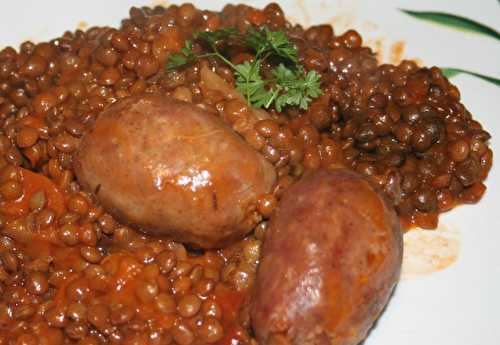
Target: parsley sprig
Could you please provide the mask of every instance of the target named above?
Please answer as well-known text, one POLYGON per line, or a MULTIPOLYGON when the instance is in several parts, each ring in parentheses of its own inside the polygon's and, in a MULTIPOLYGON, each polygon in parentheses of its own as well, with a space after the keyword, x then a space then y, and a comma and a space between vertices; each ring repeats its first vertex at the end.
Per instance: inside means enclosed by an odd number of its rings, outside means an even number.
POLYGON ((169 70, 174 70, 178 68, 193 62, 200 57, 193 53, 193 45, 191 40, 187 40, 184 47, 182 48, 180 53, 170 55, 168 62, 167 60, 166 69, 169 70))
POLYGON ((240 34, 235 28, 226 28, 211 32, 198 32, 193 35, 193 39, 200 41, 208 45, 212 51, 208 53, 196 54, 193 50, 193 42, 189 40, 185 42, 185 47, 181 49, 181 52, 170 56, 166 66, 167 70, 173 70, 193 62, 198 59, 213 56, 218 57, 235 71, 236 87, 244 96, 249 104, 255 107, 269 109, 272 105, 280 113, 285 106, 297 106, 303 109, 307 109, 312 99, 321 95, 320 82, 320 75, 315 71, 306 72, 299 62, 297 50, 289 40, 285 33, 281 31, 271 31, 266 26, 259 28, 252 27, 244 34, 240 34), (255 52, 254 60, 235 65, 222 54, 218 47, 220 41, 230 39, 237 40, 255 52), (263 79, 261 72, 261 65, 272 60, 280 63, 271 70, 272 78, 263 79))
POLYGON ((297 52, 296 48, 292 44, 283 31, 277 31, 273 32, 265 26, 259 29, 252 27, 248 30, 244 39, 245 44, 256 51, 256 57, 267 57, 273 54, 286 60, 296 65, 299 64, 297 52))

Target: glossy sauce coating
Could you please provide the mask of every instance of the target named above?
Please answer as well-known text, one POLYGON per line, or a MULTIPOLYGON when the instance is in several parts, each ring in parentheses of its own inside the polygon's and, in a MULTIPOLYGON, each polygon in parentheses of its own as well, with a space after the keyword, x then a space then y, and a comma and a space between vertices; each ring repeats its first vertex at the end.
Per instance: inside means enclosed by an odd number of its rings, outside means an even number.
POLYGON ((389 299, 390 294, 398 279, 401 267, 403 247, 399 221, 394 211, 377 191, 359 174, 345 170, 327 171, 323 170, 312 174, 288 189, 271 220, 262 251, 262 258, 257 272, 255 297, 253 301, 251 314, 253 328, 261 344, 332 345, 356 345, 363 339, 389 299))
POLYGON ((160 95, 141 95, 122 99, 108 108, 100 115, 93 128, 83 139, 75 163, 75 172, 81 184, 88 190, 93 192, 104 207, 121 221, 133 225, 150 234, 170 236, 176 240, 205 248, 220 247, 241 238, 257 224, 259 218, 251 208, 260 195, 270 191, 276 179, 274 168, 235 133, 224 125, 218 118, 188 103, 160 95))

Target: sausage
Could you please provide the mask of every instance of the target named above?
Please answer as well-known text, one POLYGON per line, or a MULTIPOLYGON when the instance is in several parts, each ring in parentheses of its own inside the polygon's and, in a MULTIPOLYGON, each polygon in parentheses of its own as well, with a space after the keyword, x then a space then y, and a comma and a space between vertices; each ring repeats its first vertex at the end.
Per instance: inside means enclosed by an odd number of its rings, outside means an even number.
POLYGON ((384 307, 398 279, 401 267, 403 247, 399 221, 395 212, 369 182, 356 173, 345 170, 328 171, 322 170, 301 180, 287 190, 270 221, 262 251, 262 257, 257 273, 255 293, 251 308, 252 325, 260 344, 331 345, 354 345, 362 341, 384 307))
POLYGON ((150 94, 130 97, 117 101, 100 114, 93 127, 84 137, 74 160, 75 173, 82 186, 93 193, 105 209, 120 221, 135 227, 148 234, 166 236, 178 241, 202 248, 218 248, 244 237, 259 220, 252 208, 259 195, 270 192, 275 182, 276 177, 275 168, 218 118, 189 103, 176 100, 166 96, 150 94))

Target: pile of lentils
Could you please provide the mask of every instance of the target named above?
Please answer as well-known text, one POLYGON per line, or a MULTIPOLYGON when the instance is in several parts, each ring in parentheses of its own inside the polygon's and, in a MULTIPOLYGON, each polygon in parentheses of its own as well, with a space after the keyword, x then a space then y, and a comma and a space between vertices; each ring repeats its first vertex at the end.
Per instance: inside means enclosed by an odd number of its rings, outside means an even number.
MULTIPOLYGON (((438 214, 462 203, 476 203, 487 189, 483 183, 492 165, 492 152, 488 145, 489 135, 460 102, 459 90, 446 79, 439 68, 422 68, 410 60, 397 65, 379 64, 371 49, 362 45, 362 38, 354 29, 338 35, 329 24, 306 28, 288 23, 280 6, 271 3, 261 10, 243 5, 228 5, 220 12, 204 11, 186 3, 180 6, 132 8, 120 28, 98 27, 68 33, 47 43, 23 42, 17 52, 12 46, 0 50, 0 345, 119 344, 256 344, 249 327, 248 304, 268 220, 283 192, 303 175, 320 168, 347 167, 368 176, 395 206, 405 226, 437 227, 438 214), (215 58, 202 59, 185 68, 167 72, 164 67, 169 55, 180 50, 194 32, 231 26, 243 32, 253 25, 284 31, 297 47, 302 65, 321 74, 323 94, 312 102, 307 110, 290 107, 280 113, 269 109, 270 118, 256 123, 253 134, 245 139, 275 165, 279 179, 273 193, 260 198, 256 207, 263 220, 245 240, 217 251, 197 251, 168 239, 150 238, 114 220, 75 180, 71 158, 84 134, 107 105, 132 94, 160 93, 197 105, 221 117, 231 126, 252 112, 247 104, 200 86, 200 66, 207 65, 228 83, 234 86, 234 72, 215 58)), ((231 51, 230 60, 241 61, 248 58, 248 51, 231 51)))

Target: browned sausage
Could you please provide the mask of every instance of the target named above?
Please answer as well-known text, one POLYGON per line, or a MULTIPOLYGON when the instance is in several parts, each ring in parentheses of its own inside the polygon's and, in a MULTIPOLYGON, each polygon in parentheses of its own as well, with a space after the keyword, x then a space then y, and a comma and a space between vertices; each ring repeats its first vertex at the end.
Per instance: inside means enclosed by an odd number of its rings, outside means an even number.
POLYGON ((398 219, 394 211, 364 178, 354 172, 338 170, 333 172, 321 171, 303 179, 287 190, 270 222, 263 247, 262 258, 257 274, 256 293, 251 312, 253 328, 261 344, 282 344, 311 345, 315 344, 354 345, 362 341, 384 307, 398 279, 402 258, 402 237, 398 219))
POLYGON ((75 169, 78 180, 87 189, 94 193, 105 209, 121 221, 137 227, 150 234, 171 236, 175 240, 206 248, 220 247, 244 236, 258 220, 250 207, 260 195, 270 191, 275 181, 275 170, 265 159, 215 116, 207 113, 193 105, 160 95, 141 95, 123 99, 112 105, 99 116, 93 128, 84 138, 75 159, 75 169))

